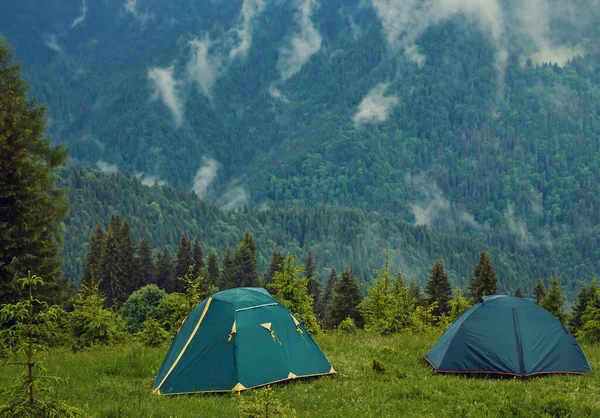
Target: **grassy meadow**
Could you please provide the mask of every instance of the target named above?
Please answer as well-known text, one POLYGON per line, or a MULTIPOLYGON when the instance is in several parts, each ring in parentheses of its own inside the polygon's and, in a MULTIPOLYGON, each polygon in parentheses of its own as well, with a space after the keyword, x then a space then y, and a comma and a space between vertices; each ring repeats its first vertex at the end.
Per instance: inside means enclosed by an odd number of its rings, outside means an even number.
MULTIPOLYGON (((361 332, 354 335, 319 335, 316 340, 340 375, 273 385, 272 396, 300 417, 395 417, 399 416, 472 417, 532 416, 543 417, 600 417, 600 346, 582 346, 595 371, 582 376, 549 376, 524 380, 472 378, 434 374, 423 358, 439 336, 439 332, 417 335, 381 337, 361 332), (383 373, 372 369, 373 360, 380 360, 386 369, 383 373)), ((244 392, 240 395, 189 395, 172 397, 151 395, 152 382, 169 346, 148 348, 132 343, 113 347, 97 348, 74 354, 67 348, 53 349, 40 356, 50 373, 67 379, 67 383, 59 387, 58 396, 74 406, 85 408, 93 417, 240 417, 239 402, 260 397, 260 389, 244 392)), ((18 366, 3 364, 0 368, 0 388, 9 384, 19 370, 18 366)))

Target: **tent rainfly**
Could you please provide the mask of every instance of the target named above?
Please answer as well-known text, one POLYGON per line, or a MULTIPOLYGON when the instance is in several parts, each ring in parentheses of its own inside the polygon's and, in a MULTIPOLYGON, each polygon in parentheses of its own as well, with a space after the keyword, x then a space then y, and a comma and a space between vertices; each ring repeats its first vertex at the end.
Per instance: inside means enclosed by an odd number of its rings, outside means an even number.
POLYGON ((276 382, 304 377, 334 374, 334 369, 306 329, 290 311, 261 288, 235 288, 217 293, 201 302, 187 317, 174 340, 155 379, 153 393, 168 395, 193 393, 239 391, 276 382))
POLYGON ((478 374, 491 375, 495 374, 522 377, 544 374, 581 374, 592 369, 575 339, 559 320, 543 308, 533 299, 499 295, 483 297, 481 301, 465 312, 447 329, 425 358, 438 373, 478 374))

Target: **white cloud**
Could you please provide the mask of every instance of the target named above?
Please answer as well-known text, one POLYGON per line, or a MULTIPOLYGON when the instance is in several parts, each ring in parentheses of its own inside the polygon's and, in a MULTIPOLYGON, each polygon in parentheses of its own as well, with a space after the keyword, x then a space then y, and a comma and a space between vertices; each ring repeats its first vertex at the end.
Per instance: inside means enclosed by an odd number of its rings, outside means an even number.
POLYGON ((205 198, 208 192, 209 187, 212 183, 216 177, 218 169, 220 168, 220 164, 212 158, 203 158, 203 164, 198 170, 195 176, 193 185, 192 190, 201 198, 205 198))
POLYGON ((178 88, 179 82, 173 77, 174 66, 163 68, 156 67, 148 69, 148 77, 153 83, 155 90, 154 97, 160 97, 163 102, 170 110, 177 126, 180 126, 183 120, 183 111, 182 100, 178 88))
POLYGON ((225 210, 231 210, 238 209, 246 205, 249 199, 249 195, 242 186, 235 186, 229 190, 222 196, 223 206, 225 210))
POLYGON ((111 174, 117 173, 119 170, 117 165, 113 164, 109 164, 106 162, 99 160, 96 163, 97 168, 102 172, 104 173, 111 174))
POLYGON ((71 25, 71 29, 83 23, 85 20, 87 16, 88 7, 87 6, 87 0, 82 0, 82 4, 81 8, 80 15, 74 19, 71 25))
POLYGON ((359 105, 356 113, 352 119, 355 125, 357 125, 368 123, 375 123, 382 122, 387 120, 390 112, 394 107, 398 105, 399 101, 398 97, 394 95, 385 96, 385 93, 389 87, 389 83, 381 83, 369 91, 369 92, 363 99, 359 105))
POLYGON ((162 180, 159 176, 154 175, 150 175, 143 172, 139 172, 141 173, 136 173, 135 175, 139 180, 140 178, 141 183, 146 186, 154 186, 155 184, 159 186, 162 186, 166 184, 166 181, 162 180))
POLYGON ((212 97, 211 91, 214 84, 221 73, 222 65, 221 57, 217 54, 210 55, 211 41, 207 36, 201 40, 195 38, 189 43, 192 50, 191 57, 187 65, 188 74, 190 78, 198 87, 203 94, 210 98, 212 97))
POLYGON ((55 35, 49 35, 45 41, 45 44, 51 49, 57 52, 62 54, 64 51, 63 49, 58 43, 55 35))
POLYGON ((138 10, 138 0, 126 0, 124 6, 125 11, 131 14, 132 16, 143 24, 152 16, 147 10, 142 12, 143 11, 138 10))
POLYGON ((531 60, 533 64, 540 64, 549 63, 556 64, 560 66, 564 66, 569 61, 576 57, 585 55, 584 47, 578 46, 571 47, 567 46, 553 46, 546 44, 542 44, 538 50, 527 57, 531 60))
POLYGON ((252 42, 252 27, 254 18, 264 10, 265 4, 265 0, 243 0, 241 15, 242 19, 240 25, 233 30, 239 39, 239 44, 230 50, 229 55, 232 60, 239 56, 245 57, 247 54, 252 42))
MULTIPOLYGON (((320 50, 322 42, 322 38, 311 19, 313 11, 318 5, 317 0, 294 0, 298 10, 298 23, 300 27, 300 31, 291 38, 289 44, 280 48, 277 67, 281 78, 270 87, 284 83, 300 71, 306 62, 316 53, 320 50)), ((272 93, 279 90, 271 88, 268 90, 272 93)), ((276 95, 271 94, 275 98, 281 98, 276 95)))

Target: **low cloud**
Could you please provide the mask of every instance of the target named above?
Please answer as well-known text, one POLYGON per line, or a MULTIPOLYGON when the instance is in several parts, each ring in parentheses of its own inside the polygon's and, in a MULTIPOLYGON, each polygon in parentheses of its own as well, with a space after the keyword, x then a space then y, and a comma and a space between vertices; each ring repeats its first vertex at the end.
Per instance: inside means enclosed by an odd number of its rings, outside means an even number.
POLYGON ((568 63, 569 61, 578 56, 584 56, 585 54, 583 47, 579 46, 570 47, 566 46, 557 46, 543 45, 540 50, 531 54, 527 57, 534 64, 538 65, 548 63, 556 64, 561 67, 568 63))
POLYGON ((153 186, 155 185, 162 186, 166 184, 166 181, 162 180, 159 176, 154 175, 150 175, 143 172, 139 172, 141 173, 136 173, 136 177, 140 180, 143 185, 148 186, 153 186))
POLYGON ((147 20, 151 18, 151 14, 147 10, 142 12, 138 8, 138 0, 126 0, 124 7, 125 11, 129 13, 137 20, 142 24, 146 23, 147 20))
POLYGON ((113 164, 109 164, 106 162, 99 160, 96 162, 96 166, 101 172, 109 174, 113 174, 118 172, 119 170, 117 165, 113 164))
POLYGON ((59 45, 57 39, 55 35, 50 35, 45 39, 45 44, 51 49, 57 52, 58 53, 64 53, 64 52, 63 48, 59 45))
POLYGON ((357 126, 368 123, 377 123, 386 121, 388 118, 391 110, 399 104, 399 100, 397 96, 393 95, 386 96, 386 92, 389 87, 389 83, 380 83, 370 91, 361 102, 356 113, 352 119, 355 125, 357 126))
POLYGON ((221 57, 217 54, 210 54, 210 51, 212 43, 210 39, 207 35, 204 39, 195 38, 189 43, 192 51, 190 60, 188 61, 187 70, 189 77, 198 87, 205 96, 212 98, 212 88, 217 79, 220 75, 222 66, 222 62, 221 57))
POLYGON ((292 77, 297 74, 309 59, 320 50, 322 42, 322 37, 312 21, 312 13, 319 5, 316 0, 295 0, 295 4, 298 9, 297 20, 300 30, 290 39, 289 43, 279 49, 279 55, 277 64, 277 68, 280 74, 280 79, 272 85, 269 90, 273 98, 280 99, 283 97, 276 86, 285 83, 292 77), (273 92, 279 92, 279 94, 273 94, 273 92))
POLYGON ((265 4, 265 0, 244 0, 242 5, 241 18, 241 24, 232 31, 237 37, 240 43, 232 48, 229 53, 229 56, 232 60, 239 56, 245 57, 247 54, 252 42, 253 21, 257 15, 258 15, 264 10, 265 4))
POLYGON ((208 195, 209 188, 215 179, 220 165, 217 161, 212 158, 203 158, 203 164, 198 170, 195 176, 192 189, 200 198, 204 198, 208 195))
POLYGON ((155 99, 159 97, 168 108, 173 116, 176 126, 180 126, 183 120, 183 109, 182 100, 179 91, 179 82, 173 77, 174 66, 163 68, 156 67, 148 69, 148 77, 152 82, 155 90, 154 95, 155 99))
POLYGON ((220 200, 222 201, 224 209, 229 210, 233 210, 241 208, 248 203, 249 198, 248 194, 243 187, 238 185, 231 188, 224 194, 220 200))
POLYGON ((81 8, 80 15, 74 19, 71 25, 71 28, 74 28, 84 22, 87 16, 88 7, 87 6, 87 0, 82 0, 82 4, 81 8))
POLYGON ((505 213, 505 218, 509 227, 509 231, 520 239, 520 243, 524 245, 535 245, 535 241, 529 232, 526 223, 521 219, 515 216, 514 209, 513 205, 509 204, 505 213))

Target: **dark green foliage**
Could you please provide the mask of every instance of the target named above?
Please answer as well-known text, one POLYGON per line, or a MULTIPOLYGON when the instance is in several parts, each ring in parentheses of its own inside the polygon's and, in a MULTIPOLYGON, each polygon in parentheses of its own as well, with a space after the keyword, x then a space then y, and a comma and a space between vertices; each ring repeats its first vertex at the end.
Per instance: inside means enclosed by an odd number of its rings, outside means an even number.
POLYGON ((593 279, 589 286, 583 283, 578 293, 578 298, 572 309, 568 324, 570 331, 574 334, 581 329, 584 324, 583 317, 590 302, 594 300, 598 292, 598 288, 596 279, 593 279))
POLYGON ((157 320, 152 317, 148 317, 140 326, 139 331, 136 336, 140 342, 146 346, 153 347, 158 347, 164 344, 170 340, 170 335, 160 324, 157 320))
POLYGON ((145 237, 143 237, 140 242, 136 255, 135 260, 134 285, 134 289, 138 289, 149 284, 156 283, 154 260, 152 254, 152 247, 150 241, 145 237))
POLYGON ((204 260, 204 254, 198 238, 196 237, 194 241, 192 252, 193 256, 194 266, 194 276, 198 276, 205 265, 204 260))
POLYGON ((229 289, 235 287, 236 273, 233 257, 230 249, 228 245, 225 251, 225 255, 223 259, 221 274, 221 279, 220 284, 218 284, 219 289, 224 290, 229 289))
POLYGON ((233 265, 234 271, 232 287, 256 287, 260 286, 256 256, 256 252, 257 250, 252 235, 249 231, 246 231, 243 240, 239 245, 233 257, 233 265))
POLYGON ((537 302, 541 305, 544 300, 546 296, 547 290, 543 280, 539 278, 534 289, 534 296, 537 302))
POLYGON ((565 303, 564 298, 564 293, 561 288, 559 282, 558 278, 555 277, 550 279, 550 288, 546 296, 541 305, 544 308, 552 314, 562 322, 564 323, 566 319, 566 315, 563 309, 565 303))
POLYGON ((156 309, 156 318, 162 327, 168 331, 173 335, 177 332, 190 311, 190 305, 185 296, 179 293, 171 293, 162 299, 156 309))
POLYGON ((218 257, 216 251, 213 247, 210 253, 207 267, 207 271, 208 279, 211 285, 215 286, 219 286, 221 283, 221 278, 218 257))
POLYGON ((272 287, 268 286, 273 282, 276 272, 282 271, 282 265, 284 261, 284 257, 282 256, 280 251, 276 247, 272 253, 268 271, 264 273, 263 279, 262 286, 267 289, 270 293, 274 295, 275 291, 272 287))
POLYGON ((56 188, 55 170, 63 164, 68 156, 64 146, 53 147, 49 138, 45 137, 46 125, 45 107, 37 104, 36 99, 28 99, 28 84, 22 80, 20 67, 13 64, 12 54, 4 39, 0 37, 0 266, 0 304, 17 302, 25 296, 21 287, 17 286, 15 278, 26 275, 29 269, 44 277, 44 287, 39 290, 40 298, 52 302, 63 303, 66 284, 61 278, 59 253, 62 241, 60 233, 61 222, 68 212, 63 189, 56 188))
POLYGON ((417 279, 413 277, 409 282, 408 287, 409 296, 411 300, 415 300, 418 304, 423 296, 421 285, 417 279))
POLYGON ((165 291, 153 284, 149 284, 132 293, 124 303, 121 312, 121 317, 129 332, 134 333, 139 331, 143 322, 150 318, 155 318, 157 308, 162 300, 166 295, 165 291))
POLYGON ((515 298, 516 297, 518 297, 522 298, 523 296, 521 289, 521 288, 522 287, 518 286, 514 293, 515 298))
POLYGON ((439 316, 446 315, 449 311, 449 302, 452 298, 452 287, 449 279, 444 267, 443 260, 437 260, 434 265, 425 287, 425 293, 428 297, 428 304, 437 303, 437 308, 433 311, 434 315, 439 316))
POLYGON ((494 295, 498 293, 498 287, 495 270, 491 263, 490 253, 486 251, 487 252, 481 252, 479 261, 474 270, 474 277, 469 284, 469 290, 470 296, 473 302, 478 302, 482 296, 490 295, 494 295))
POLYGON ((327 328, 333 328, 334 325, 327 322, 326 310, 329 303, 332 297, 335 286, 337 282, 337 274, 335 268, 332 268, 329 275, 328 279, 326 283, 324 291, 320 294, 319 298, 315 307, 315 312, 320 322, 327 328))
POLYGON ((108 229, 105 235, 104 246, 102 251, 101 272, 101 279, 99 283, 98 289, 105 297, 105 302, 107 307, 119 306, 126 300, 126 268, 122 263, 124 259, 120 252, 122 248, 121 237, 121 222, 119 216, 113 216, 110 221, 108 229))
POLYGON ((377 373, 384 373, 385 371, 385 367, 383 361, 375 359, 374 358, 372 365, 372 370, 377 373))
MULTIPOLYGON (((176 278, 184 277, 188 272, 190 266, 194 266, 195 262, 190 240, 185 234, 182 234, 176 256, 175 268, 174 273, 176 278)), ((176 281, 174 291, 179 292, 183 291, 182 283, 180 281, 176 281)))
POLYGON ((305 270, 308 283, 307 290, 308 288, 308 293, 313 299, 314 306, 317 302, 320 291, 320 284, 314 274, 314 262, 312 252, 312 247, 308 247, 307 256, 305 262, 305 270))
POLYGON ((362 302, 363 296, 356 277, 351 274, 349 268, 345 268, 340 280, 336 283, 331 300, 327 306, 327 318, 326 323, 331 324, 336 327, 347 317, 352 318, 358 327, 363 327, 363 319, 358 309, 358 305, 362 302))
POLYGON ((155 268, 156 270, 156 282, 158 287, 164 290, 168 293, 171 293, 175 291, 175 279, 173 259, 171 257, 169 253, 168 247, 165 247, 162 253, 159 252, 157 255, 155 268))
POLYGON ((187 273, 182 277, 178 277, 179 280, 183 289, 182 295, 184 296, 188 304, 188 311, 192 310, 206 297, 214 290, 208 280, 208 279, 201 275, 195 276, 194 273, 194 266, 190 265, 187 273))
POLYGON ((92 232, 90 238, 90 248, 87 254, 83 277, 81 281, 89 285, 97 284, 101 281, 102 261, 102 253, 104 246, 104 238, 105 232, 101 224, 98 223, 92 232))
POLYGON ((130 236, 130 227, 126 218, 124 218, 119 229, 118 238, 118 258, 119 270, 121 271, 120 278, 124 292, 123 299, 118 301, 121 303, 134 291, 139 288, 138 283, 135 282, 135 263, 134 258, 136 250, 134 242, 130 236))
POLYGON ((596 344, 600 342, 600 290, 593 281, 588 291, 588 299, 586 308, 582 316, 581 321, 583 324, 577 334, 583 341, 596 344))

